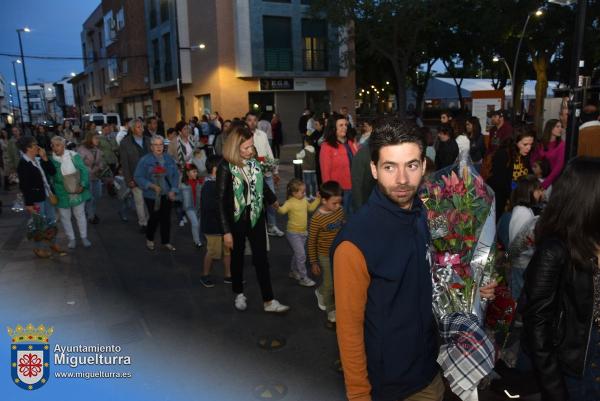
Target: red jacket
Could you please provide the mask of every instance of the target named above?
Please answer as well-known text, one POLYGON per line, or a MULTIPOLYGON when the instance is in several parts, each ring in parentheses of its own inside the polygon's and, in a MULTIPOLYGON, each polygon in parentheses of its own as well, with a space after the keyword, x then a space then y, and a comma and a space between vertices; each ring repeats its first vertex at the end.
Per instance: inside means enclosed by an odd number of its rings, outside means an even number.
MULTIPOLYGON (((326 142, 321 145, 320 154, 320 162, 322 181, 325 182, 332 180, 339 183, 343 190, 352 190, 351 171, 351 167, 345 145, 338 142, 337 148, 333 147, 326 142)), ((358 150, 358 147, 354 141, 350 140, 348 141, 352 154, 355 155, 358 150)))

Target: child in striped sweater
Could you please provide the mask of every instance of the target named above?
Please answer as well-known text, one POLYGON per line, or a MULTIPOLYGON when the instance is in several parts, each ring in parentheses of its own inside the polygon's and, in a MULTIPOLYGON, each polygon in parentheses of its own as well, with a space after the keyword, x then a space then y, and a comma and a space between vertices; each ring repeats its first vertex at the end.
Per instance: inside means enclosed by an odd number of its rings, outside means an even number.
POLYGON ((308 239, 308 255, 312 273, 316 276, 322 275, 322 283, 315 291, 318 303, 318 307, 322 310, 327 312, 327 318, 329 322, 335 323, 335 306, 333 294, 333 276, 329 254, 332 243, 345 221, 345 216, 342 207, 342 189, 339 183, 335 181, 329 181, 321 184, 320 191, 321 205, 312 217, 310 224, 308 239))

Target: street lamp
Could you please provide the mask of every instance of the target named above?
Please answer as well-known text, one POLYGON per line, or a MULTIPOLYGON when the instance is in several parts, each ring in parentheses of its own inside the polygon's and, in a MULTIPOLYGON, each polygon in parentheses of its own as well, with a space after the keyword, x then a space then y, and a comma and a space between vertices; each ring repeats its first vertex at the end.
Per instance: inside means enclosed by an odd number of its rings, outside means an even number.
POLYGON ((20 51, 20 58, 22 66, 24 80, 25 84, 26 98, 28 115, 29 119, 29 123, 31 124, 33 123, 31 113, 30 97, 29 94, 27 78, 26 71, 23 49, 21 36, 21 32, 30 32, 30 30, 28 27, 16 29, 18 35, 20 51))
MULTIPOLYGON (((15 64, 17 63, 21 64, 21 60, 17 58, 17 60, 11 62, 12 64, 14 77, 15 81, 14 80, 14 85, 16 88, 17 96, 18 100, 19 114, 21 122, 21 126, 23 129, 23 115, 21 103, 20 95, 18 87, 18 83, 16 69, 15 64)), ((11 85, 13 84, 11 81, 11 85)))
MULTIPOLYGON (((526 20, 521 33, 517 48, 513 66, 512 75, 513 77, 517 77, 516 76, 518 61, 520 50, 522 43, 527 27, 532 15, 539 17, 543 15, 543 10, 540 8, 535 11, 528 13, 526 20)), ((512 86, 513 106, 515 110, 515 114, 517 111, 517 106, 515 103, 516 95, 515 84, 514 80, 510 80, 512 81, 512 86)))
POLYGON ((76 73, 75 72, 71 72, 70 75, 71 77, 75 77, 76 75, 76 73))
POLYGON ((511 83, 511 84, 514 88, 514 85, 512 73, 508 64, 506 60, 496 55, 496 56, 493 57, 492 61, 495 63, 499 62, 503 62, 508 72, 511 83))

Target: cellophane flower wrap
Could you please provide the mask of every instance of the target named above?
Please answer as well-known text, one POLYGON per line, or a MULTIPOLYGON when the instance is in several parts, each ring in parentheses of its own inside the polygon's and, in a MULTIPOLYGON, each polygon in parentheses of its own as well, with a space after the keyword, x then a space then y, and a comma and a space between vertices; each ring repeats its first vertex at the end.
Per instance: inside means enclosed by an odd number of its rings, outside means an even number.
POLYGON ((57 228, 55 220, 48 219, 40 213, 40 209, 36 206, 27 225, 27 233, 26 235, 28 239, 37 242, 46 241, 50 241, 56 236, 57 232, 57 228))
POLYGON ((459 157, 457 163, 434 173, 426 178, 420 194, 427 210, 432 242, 433 310, 439 322, 442 343, 438 359, 453 392, 463 400, 476 400, 478 383, 493 370, 494 362, 494 346, 483 330, 486 302, 480 298, 479 289, 494 280, 495 239, 496 235, 494 194, 475 169, 467 153, 459 157))

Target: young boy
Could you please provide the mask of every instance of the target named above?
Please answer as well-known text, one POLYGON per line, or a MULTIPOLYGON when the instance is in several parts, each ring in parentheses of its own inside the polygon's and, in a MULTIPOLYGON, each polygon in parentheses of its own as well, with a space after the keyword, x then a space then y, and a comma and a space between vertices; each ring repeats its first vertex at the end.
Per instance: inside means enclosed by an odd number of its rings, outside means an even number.
POLYGON ((221 161, 220 157, 212 155, 206 159, 206 167, 209 174, 206 178, 203 186, 201 190, 201 231, 205 234, 207 241, 207 247, 206 254, 204 259, 203 272, 200 280, 202 285, 207 288, 213 288, 214 284, 210 277, 210 273, 213 259, 219 259, 223 258, 224 270, 224 282, 231 285, 231 274, 230 270, 231 258, 229 249, 223 246, 223 234, 218 219, 218 206, 216 194, 216 177, 217 167, 221 161))
POLYGON ((312 274, 317 276, 322 274, 322 283, 315 291, 318 303, 318 307, 322 310, 327 312, 327 318, 330 323, 335 323, 335 306, 333 296, 333 277, 329 255, 330 248, 335 237, 345 221, 344 211, 341 207, 342 203, 342 189, 339 183, 334 181, 329 181, 322 184, 320 189, 321 205, 313 215, 310 224, 308 239, 308 255, 311 266, 312 274))
POLYGON ((309 201, 316 199, 317 186, 316 163, 316 154, 315 147, 311 144, 309 136, 304 138, 304 148, 300 152, 296 154, 296 158, 302 160, 303 180, 306 187, 306 194, 309 201))

